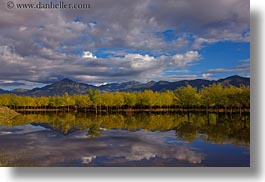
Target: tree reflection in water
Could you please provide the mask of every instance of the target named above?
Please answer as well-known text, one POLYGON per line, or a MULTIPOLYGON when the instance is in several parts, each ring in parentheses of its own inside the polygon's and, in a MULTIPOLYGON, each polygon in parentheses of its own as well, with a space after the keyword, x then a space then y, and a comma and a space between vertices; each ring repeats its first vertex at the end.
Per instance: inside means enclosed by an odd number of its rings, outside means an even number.
POLYGON ((99 125, 95 123, 96 124, 92 124, 88 127, 87 136, 91 139, 99 137, 101 134, 101 130, 99 125))
POLYGON ((206 114, 198 113, 190 113, 190 115, 184 114, 132 114, 128 115, 120 114, 94 115, 85 115, 81 113, 63 113, 53 114, 22 114, 11 120, 7 121, 1 121, 1 125, 8 126, 16 126, 30 124, 34 122, 34 124, 39 123, 46 123, 40 126, 47 127, 65 135, 80 130, 87 130, 87 136, 90 138, 95 138, 100 136, 103 130, 112 129, 123 129, 133 131, 144 129, 150 131, 161 131, 176 130, 176 136, 181 138, 186 141, 191 142, 196 139, 198 134, 204 134, 204 139, 216 143, 231 143, 239 145, 249 145, 250 139, 250 119, 249 115, 240 116, 238 115, 233 115, 233 117, 226 117, 220 114, 218 116, 212 113, 207 116, 206 114))

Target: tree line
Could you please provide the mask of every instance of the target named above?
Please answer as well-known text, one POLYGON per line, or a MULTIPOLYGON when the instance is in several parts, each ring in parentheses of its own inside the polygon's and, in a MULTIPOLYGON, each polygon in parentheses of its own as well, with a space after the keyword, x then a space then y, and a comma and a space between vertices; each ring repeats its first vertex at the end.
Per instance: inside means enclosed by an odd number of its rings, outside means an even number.
POLYGON ((213 85, 197 89, 189 85, 179 88, 174 91, 155 92, 151 90, 146 90, 142 92, 101 92, 98 90, 90 89, 86 95, 73 95, 71 96, 67 93, 61 96, 44 96, 40 97, 22 96, 8 94, 0 95, 0 106, 6 106, 15 109, 39 109, 46 110, 53 109, 58 110, 63 109, 68 111, 72 110, 93 111, 97 113, 101 111, 110 112, 110 111, 133 110, 171 110, 177 109, 190 110, 196 108, 201 108, 207 111, 212 109, 223 110, 226 112, 232 112, 236 110, 240 112, 245 111, 249 111, 250 105, 250 87, 246 86, 235 87, 231 85, 226 87, 220 84, 213 84, 213 85))

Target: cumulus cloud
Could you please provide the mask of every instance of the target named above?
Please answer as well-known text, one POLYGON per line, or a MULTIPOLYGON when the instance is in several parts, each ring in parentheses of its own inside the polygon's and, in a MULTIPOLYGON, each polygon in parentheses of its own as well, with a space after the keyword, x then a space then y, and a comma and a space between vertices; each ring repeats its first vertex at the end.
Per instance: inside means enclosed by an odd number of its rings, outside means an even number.
POLYGON ((87 58, 96 59, 97 57, 92 54, 92 53, 88 51, 84 51, 82 56, 83 58, 87 58))
POLYGON ((10 79, 11 80, 23 80, 31 82, 50 83, 48 82, 57 81, 65 77, 69 77, 73 79, 87 82, 98 83, 113 81, 135 80, 144 81, 151 79, 164 78, 160 76, 165 68, 177 67, 179 68, 187 66, 200 59, 200 54, 195 51, 189 51, 183 54, 178 54, 171 56, 167 56, 163 55, 158 57, 154 57, 146 54, 145 55, 137 54, 128 54, 122 57, 102 58, 96 58, 91 52, 87 51, 81 56, 74 55, 70 56, 66 56, 65 54, 53 54, 51 50, 44 48, 40 49, 40 55, 44 54, 41 59, 34 56, 26 56, 22 57, 14 52, 11 47, 5 46, 0 46, 0 59, 2 63, 1 67, 2 71, 0 75, 0 80, 10 79))
MULTIPOLYGON (((248 42, 250 37, 249 30, 249 0, 216 1, 208 0, 177 0, 160 0, 156 1, 144 0, 132 1, 128 0, 116 1, 90 0, 91 8, 87 10, 56 10, 16 9, 10 10, 6 8, 6 0, 3 0, 0 4, 0 80, 23 81, 42 83, 50 83, 66 77, 88 82, 98 82, 121 81, 133 79, 144 80, 171 79, 162 75, 164 70, 172 67, 179 68, 191 66, 195 61, 200 59, 200 49, 203 45, 220 41, 231 41, 248 42), (126 51, 118 57, 114 54, 107 58, 96 57, 93 53, 103 48, 107 49, 120 48, 124 50, 134 50, 134 53, 126 51), (165 33, 169 29, 174 33, 174 37, 165 33)), ((15 3, 34 2, 38 1, 15 0, 15 3)), ((70 0, 66 2, 85 2, 81 0, 74 1, 70 0)))
POLYGON ((211 77, 212 76, 214 75, 210 73, 203 73, 202 76, 204 79, 207 79, 211 77))

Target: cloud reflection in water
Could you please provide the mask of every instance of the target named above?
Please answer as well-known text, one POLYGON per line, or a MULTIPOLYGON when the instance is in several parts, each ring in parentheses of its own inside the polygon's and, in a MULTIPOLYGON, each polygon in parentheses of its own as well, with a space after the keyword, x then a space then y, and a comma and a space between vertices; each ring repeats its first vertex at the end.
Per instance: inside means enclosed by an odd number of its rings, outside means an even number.
POLYGON ((4 150, 9 153, 16 156, 18 160, 34 161, 34 165, 39 166, 121 166, 128 166, 132 163, 145 163, 142 165, 151 166, 156 164, 151 164, 156 160, 160 160, 160 162, 167 161, 169 160, 172 165, 177 165, 178 162, 185 162, 187 166, 195 164, 200 164, 203 159, 203 155, 193 150, 189 149, 188 145, 182 145, 178 146, 165 144, 166 137, 174 136, 174 131, 160 132, 154 132, 143 130, 132 132, 121 130, 110 130, 104 131, 100 137, 90 140, 86 135, 86 131, 76 131, 66 136, 54 134, 54 131, 42 129, 29 132, 28 128, 24 126, 24 131, 20 127, 20 132, 15 134, 2 135, 0 141, 4 150), (12 148, 10 144, 11 140, 13 143, 12 148))

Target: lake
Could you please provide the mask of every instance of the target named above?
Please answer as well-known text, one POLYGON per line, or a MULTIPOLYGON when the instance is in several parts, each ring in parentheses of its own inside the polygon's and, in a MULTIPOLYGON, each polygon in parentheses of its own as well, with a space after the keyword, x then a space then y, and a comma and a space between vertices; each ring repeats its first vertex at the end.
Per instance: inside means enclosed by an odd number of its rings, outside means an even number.
POLYGON ((75 167, 98 166, 163 166, 198 167, 202 166, 209 167, 250 167, 250 122, 249 115, 240 116, 235 114, 231 115, 217 114, 212 113, 208 115, 201 113, 155 114, 147 113, 107 114, 97 115, 89 113, 39 113, 37 114, 22 114, 11 120, 7 121, 0 121, 0 166, 71 166, 75 167))

